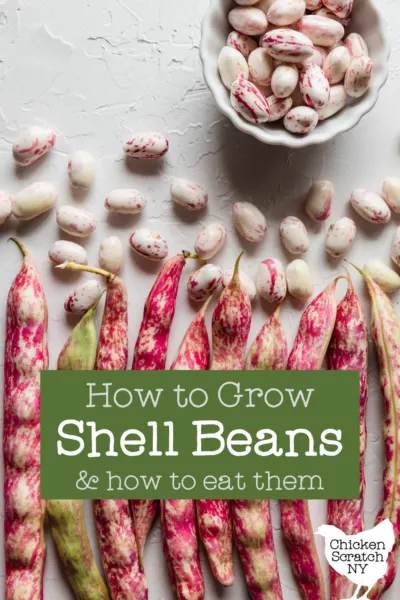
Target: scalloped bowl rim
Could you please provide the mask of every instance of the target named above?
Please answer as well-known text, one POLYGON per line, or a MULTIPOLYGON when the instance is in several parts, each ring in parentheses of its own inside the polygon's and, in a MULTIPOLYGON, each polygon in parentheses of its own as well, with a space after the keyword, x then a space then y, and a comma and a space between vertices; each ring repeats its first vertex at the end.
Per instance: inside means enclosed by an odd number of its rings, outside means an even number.
POLYGON ((220 12, 227 0, 211 0, 210 5, 202 21, 200 49, 200 55, 203 67, 204 78, 219 108, 239 130, 251 135, 263 143, 294 148, 301 148, 316 144, 322 144, 329 141, 339 134, 348 131, 358 124, 362 118, 374 107, 378 100, 380 91, 387 80, 389 73, 389 67, 390 47, 386 22, 382 11, 375 0, 361 0, 364 5, 368 3, 377 16, 378 32, 382 41, 382 47, 380 51, 380 71, 374 73, 369 92, 355 104, 346 108, 330 119, 323 122, 332 125, 323 131, 317 126, 309 135, 297 137, 283 129, 271 135, 271 131, 246 121, 233 109, 226 89, 223 85, 216 69, 216 58, 210 51, 209 39, 215 29, 214 23, 216 14, 220 12))

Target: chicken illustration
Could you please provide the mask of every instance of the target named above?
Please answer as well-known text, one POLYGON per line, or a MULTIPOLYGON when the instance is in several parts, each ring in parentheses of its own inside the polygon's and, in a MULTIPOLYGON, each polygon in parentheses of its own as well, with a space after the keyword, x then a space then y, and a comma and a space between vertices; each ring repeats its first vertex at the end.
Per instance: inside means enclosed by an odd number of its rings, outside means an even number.
POLYGON ((325 554, 330 566, 340 574, 345 576, 357 586, 354 594, 351 600, 356 600, 361 587, 367 588, 362 598, 366 599, 370 591, 378 580, 386 574, 388 556, 395 542, 394 528, 390 520, 386 519, 373 528, 352 536, 348 536, 336 527, 328 525, 322 525, 315 534, 325 538, 325 554))

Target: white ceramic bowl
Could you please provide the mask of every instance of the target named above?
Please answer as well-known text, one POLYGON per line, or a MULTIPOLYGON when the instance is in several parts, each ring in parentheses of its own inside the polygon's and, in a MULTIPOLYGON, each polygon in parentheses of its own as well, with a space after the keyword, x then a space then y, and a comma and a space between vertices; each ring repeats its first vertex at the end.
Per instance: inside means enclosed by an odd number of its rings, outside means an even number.
POLYGON ((228 11, 237 4, 233 0, 211 0, 211 4, 203 20, 200 52, 205 80, 214 97, 219 108, 232 122, 238 129, 255 137, 263 143, 298 148, 327 142, 338 134, 349 130, 357 124, 363 116, 371 110, 378 100, 379 92, 388 77, 388 63, 390 51, 384 16, 376 4, 377 0, 354 0, 351 26, 347 28, 346 33, 357 32, 366 40, 373 63, 374 73, 369 91, 362 98, 355 100, 349 99, 348 105, 333 117, 319 123, 309 135, 297 136, 285 130, 281 121, 268 125, 255 125, 243 119, 232 107, 228 90, 223 85, 217 69, 217 61, 220 50, 225 45, 228 34, 232 30, 227 19, 228 11))

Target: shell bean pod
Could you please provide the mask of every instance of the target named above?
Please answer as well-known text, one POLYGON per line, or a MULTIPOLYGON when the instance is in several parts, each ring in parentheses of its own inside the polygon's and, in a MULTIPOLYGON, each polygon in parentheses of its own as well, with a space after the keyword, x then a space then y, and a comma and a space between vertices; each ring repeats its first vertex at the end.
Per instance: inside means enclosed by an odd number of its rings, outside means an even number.
POLYGON ((354 241, 356 233, 356 226, 353 220, 344 216, 331 225, 328 230, 326 238, 326 251, 332 256, 336 258, 344 256, 350 249, 354 241))
POLYGON ((390 209, 382 197, 375 193, 362 188, 358 188, 352 192, 350 200, 352 206, 357 213, 364 219, 372 223, 381 224, 385 224, 389 222, 391 218, 391 213, 390 209))
POLYGON ((318 109, 317 113, 320 121, 326 120, 338 112, 343 109, 347 102, 347 95, 345 89, 343 85, 335 85, 330 87, 330 96, 328 104, 322 109, 318 109))
POLYGON ((89 152, 78 150, 71 154, 68 161, 68 174, 72 186, 84 189, 89 189, 94 181, 95 173, 95 161, 93 157, 89 152))
POLYGON ((353 0, 323 0, 326 7, 333 13, 337 16, 341 18, 348 18, 351 14, 353 7, 353 0))
POLYGON ((13 197, 7 192, 3 190, 0 190, 0 226, 4 223, 12 213, 13 201, 14 203, 13 197))
POLYGON ((304 100, 307 105, 316 110, 325 108, 329 102, 330 92, 330 86, 327 78, 323 70, 317 64, 311 64, 302 69, 300 77, 300 90, 304 100))
POLYGON ((164 259, 168 254, 168 246, 166 240, 159 234, 147 228, 140 228, 132 233, 129 239, 130 246, 136 253, 152 261, 159 261, 164 259))
POLYGON ((319 117, 317 111, 307 106, 297 106, 291 109, 284 117, 284 125, 286 129, 292 133, 303 135, 309 133, 314 130, 318 123, 319 117))
POLYGON ((275 68, 274 61, 265 48, 259 47, 251 53, 248 59, 249 72, 252 82, 258 85, 265 86, 270 86, 272 77, 275 68))
POLYGON ((301 63, 313 54, 314 50, 312 41, 305 35, 298 31, 283 28, 281 29, 275 29, 266 33, 263 38, 262 42, 262 46, 266 48, 272 57, 277 60, 293 63, 301 63))
POLYGON ((364 264, 363 270, 384 292, 388 294, 392 293, 400 288, 400 276, 392 269, 380 260, 373 259, 364 264))
POLYGON ((124 151, 129 157, 137 159, 158 159, 167 153, 169 146, 169 142, 162 134, 158 133, 140 133, 133 136, 124 144, 123 149, 124 151))
POLYGON ((355 58, 351 61, 346 74, 344 84, 346 92, 348 95, 354 98, 358 98, 364 95, 367 91, 371 82, 373 71, 373 67, 371 59, 368 56, 364 57, 355 58))
POLYGON ((296 66, 292 64, 282 64, 276 68, 272 76, 271 85, 272 90, 275 96, 279 98, 285 98, 290 97, 297 85, 299 80, 299 72, 296 66))
POLYGON ((14 142, 12 148, 14 160, 21 166, 28 166, 32 164, 48 152, 54 147, 56 140, 56 135, 51 129, 38 126, 32 126, 20 134, 14 142))
MULTIPOLYGON (((240 270, 239 276, 241 285, 243 289, 249 297, 250 301, 254 300, 257 294, 257 290, 255 285, 253 281, 247 274, 240 270)), ((224 288, 228 287, 233 277, 234 273, 234 269, 230 268, 224 272, 222 280, 222 284, 224 288)))
POLYGON ((232 84, 230 97, 231 103, 234 109, 246 120, 255 124, 267 122, 269 118, 269 109, 267 101, 265 97, 259 89, 252 83, 244 79, 238 79, 232 84))
POLYGON ((102 294, 103 290, 100 284, 97 280, 89 280, 77 287, 68 297, 64 303, 64 307, 66 312, 74 314, 83 314, 86 312, 97 303, 102 294))
POLYGON ((77 208, 76 206, 64 205, 57 210, 56 218, 59 228, 69 234, 76 237, 86 237, 90 235, 95 231, 97 223, 91 213, 85 210, 77 208))
POLYGON ((226 88, 230 90, 234 81, 240 78, 249 79, 249 67, 242 53, 231 46, 224 46, 221 50, 218 59, 218 68, 221 79, 226 88))
POLYGON ((257 8, 245 6, 233 8, 228 15, 228 20, 231 26, 237 31, 246 35, 253 36, 262 35, 266 31, 268 24, 267 18, 264 12, 257 8))
POLYGON ((250 242, 257 243, 261 242, 265 236, 267 229, 267 223, 265 217, 255 205, 249 202, 236 202, 232 208, 233 220, 236 228, 240 235, 250 242))
POLYGON ((49 251, 49 259, 53 264, 58 265, 65 263, 67 261, 72 261, 82 265, 87 265, 87 251, 81 246, 73 242, 65 240, 59 240, 53 244, 49 251))
POLYGON ((142 212, 146 205, 146 201, 143 195, 138 191, 134 189, 116 189, 109 193, 105 201, 105 208, 110 211, 115 213, 133 215, 142 212))
POLYGON ((15 196, 12 211, 13 215, 18 219, 23 220, 29 220, 34 218, 53 208, 56 203, 58 195, 56 190, 52 183, 44 182, 38 182, 30 185, 22 190, 15 196))
POLYGON ((280 260, 275 258, 270 258, 265 260, 259 265, 256 282, 258 292, 261 297, 270 303, 280 303, 285 299, 287 292, 287 288, 284 268, 280 260))
POLYGON ((227 40, 226 45, 235 49, 239 51, 244 57, 247 60, 253 50, 255 50, 258 46, 257 42, 251 37, 236 31, 232 31, 228 36, 227 40))
POLYGON ((267 99, 269 105, 270 113, 269 122, 274 122, 278 120, 283 118, 291 108, 293 104, 293 101, 291 97, 285 98, 279 98, 274 95, 270 95, 267 99))
POLYGON ((313 15, 306 15, 299 20, 297 27, 298 30, 310 38, 313 44, 324 47, 333 45, 343 38, 344 34, 344 27, 338 21, 321 16, 313 15))
POLYGON ((263 326, 260 332, 251 347, 247 356, 245 367, 246 370, 272 370, 274 371, 286 369, 288 354, 288 348, 286 336, 280 318, 280 307, 278 307, 270 318, 263 326))
POLYGON ((209 263, 199 269, 189 277, 187 287, 189 299, 196 301, 203 301, 217 290, 222 281, 223 274, 220 267, 209 263))
POLYGON ((317 181, 312 184, 308 193, 306 201, 305 209, 309 217, 316 222, 322 222, 330 217, 334 192, 334 185, 329 181, 320 180, 322 181, 317 181))
POLYGON ((291 25, 295 23, 305 14, 306 6, 304 0, 276 0, 271 6, 267 14, 268 22, 278 27, 291 25))
POLYGON ((309 299, 312 295, 313 289, 313 285, 311 273, 308 264, 301 259, 296 259, 289 264, 286 269, 286 277, 288 290, 291 295, 296 298, 303 301, 309 299))
POLYGON ((223 225, 216 223, 211 223, 202 229, 196 239, 194 245, 195 252, 201 260, 208 260, 218 253, 225 243, 227 233, 225 228, 223 225))
POLYGON ((208 195, 203 186, 185 179, 173 178, 171 182, 171 196, 174 202, 187 209, 193 211, 202 210, 208 205, 208 195))
POLYGON ((324 63, 323 70, 330 85, 337 84, 343 80, 350 64, 350 55, 348 49, 344 46, 338 46, 329 53, 324 63))
POLYGON ((211 499, 205 500, 198 499, 196 501, 198 532, 205 548, 212 571, 214 576, 218 582, 227 587, 233 585, 234 581, 232 554, 232 518, 229 500, 215 500, 211 499))
POLYGON ((121 240, 116 236, 109 236, 101 242, 99 250, 99 264, 101 268, 113 274, 119 274, 122 268, 124 260, 124 254, 121 240))
POLYGON ((192 321, 177 352, 176 356, 171 366, 170 370, 208 370, 210 365, 210 344, 209 337, 205 321, 206 313, 212 297, 210 296, 192 321))
POLYGON ((388 205, 391 210, 396 213, 400 213, 400 178, 394 177, 388 177, 384 182, 382 188, 382 196, 385 201, 388 205))
POLYGON ((356 33, 351 33, 345 38, 344 43, 349 52, 352 59, 356 58, 367 57, 369 53, 367 45, 365 41, 360 34, 356 33))
POLYGON ((283 219, 280 225, 280 235, 282 243, 288 252, 292 254, 304 254, 309 248, 309 240, 306 228, 301 220, 296 217, 290 216, 283 219))
POLYGON ((397 227, 392 239, 391 248, 391 257, 394 263, 400 266, 400 227, 397 227))

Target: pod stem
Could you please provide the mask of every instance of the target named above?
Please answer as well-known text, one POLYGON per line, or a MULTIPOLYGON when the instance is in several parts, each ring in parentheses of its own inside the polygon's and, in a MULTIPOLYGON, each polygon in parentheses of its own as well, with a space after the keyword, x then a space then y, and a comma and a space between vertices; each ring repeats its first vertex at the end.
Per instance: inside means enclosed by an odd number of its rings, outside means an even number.
POLYGON ((197 254, 189 252, 190 251, 183 250, 182 253, 182 255, 185 260, 190 259, 196 260, 202 264, 206 264, 206 261, 200 258, 197 254))
POLYGON ((359 272, 359 273, 365 280, 365 274, 363 270, 353 263, 345 259, 345 263, 346 262, 359 272))
POLYGON ((232 280, 234 279, 238 279, 239 277, 239 266, 241 259, 244 254, 244 251, 242 251, 236 260, 233 273, 232 280))
POLYGON ((56 268, 73 272, 80 271, 86 272, 101 276, 105 278, 109 284, 116 278, 116 275, 109 272, 100 268, 83 265, 77 263, 73 261, 68 261, 64 263, 56 266, 56 268))
POLYGON ((22 242, 16 238, 12 237, 10 237, 8 241, 13 241, 19 248, 24 258, 25 257, 28 255, 28 252, 26 248, 22 242))
POLYGON ((211 295, 210 295, 208 299, 205 301, 200 310, 200 312, 204 314, 206 313, 209 306, 213 298, 213 294, 211 295))

